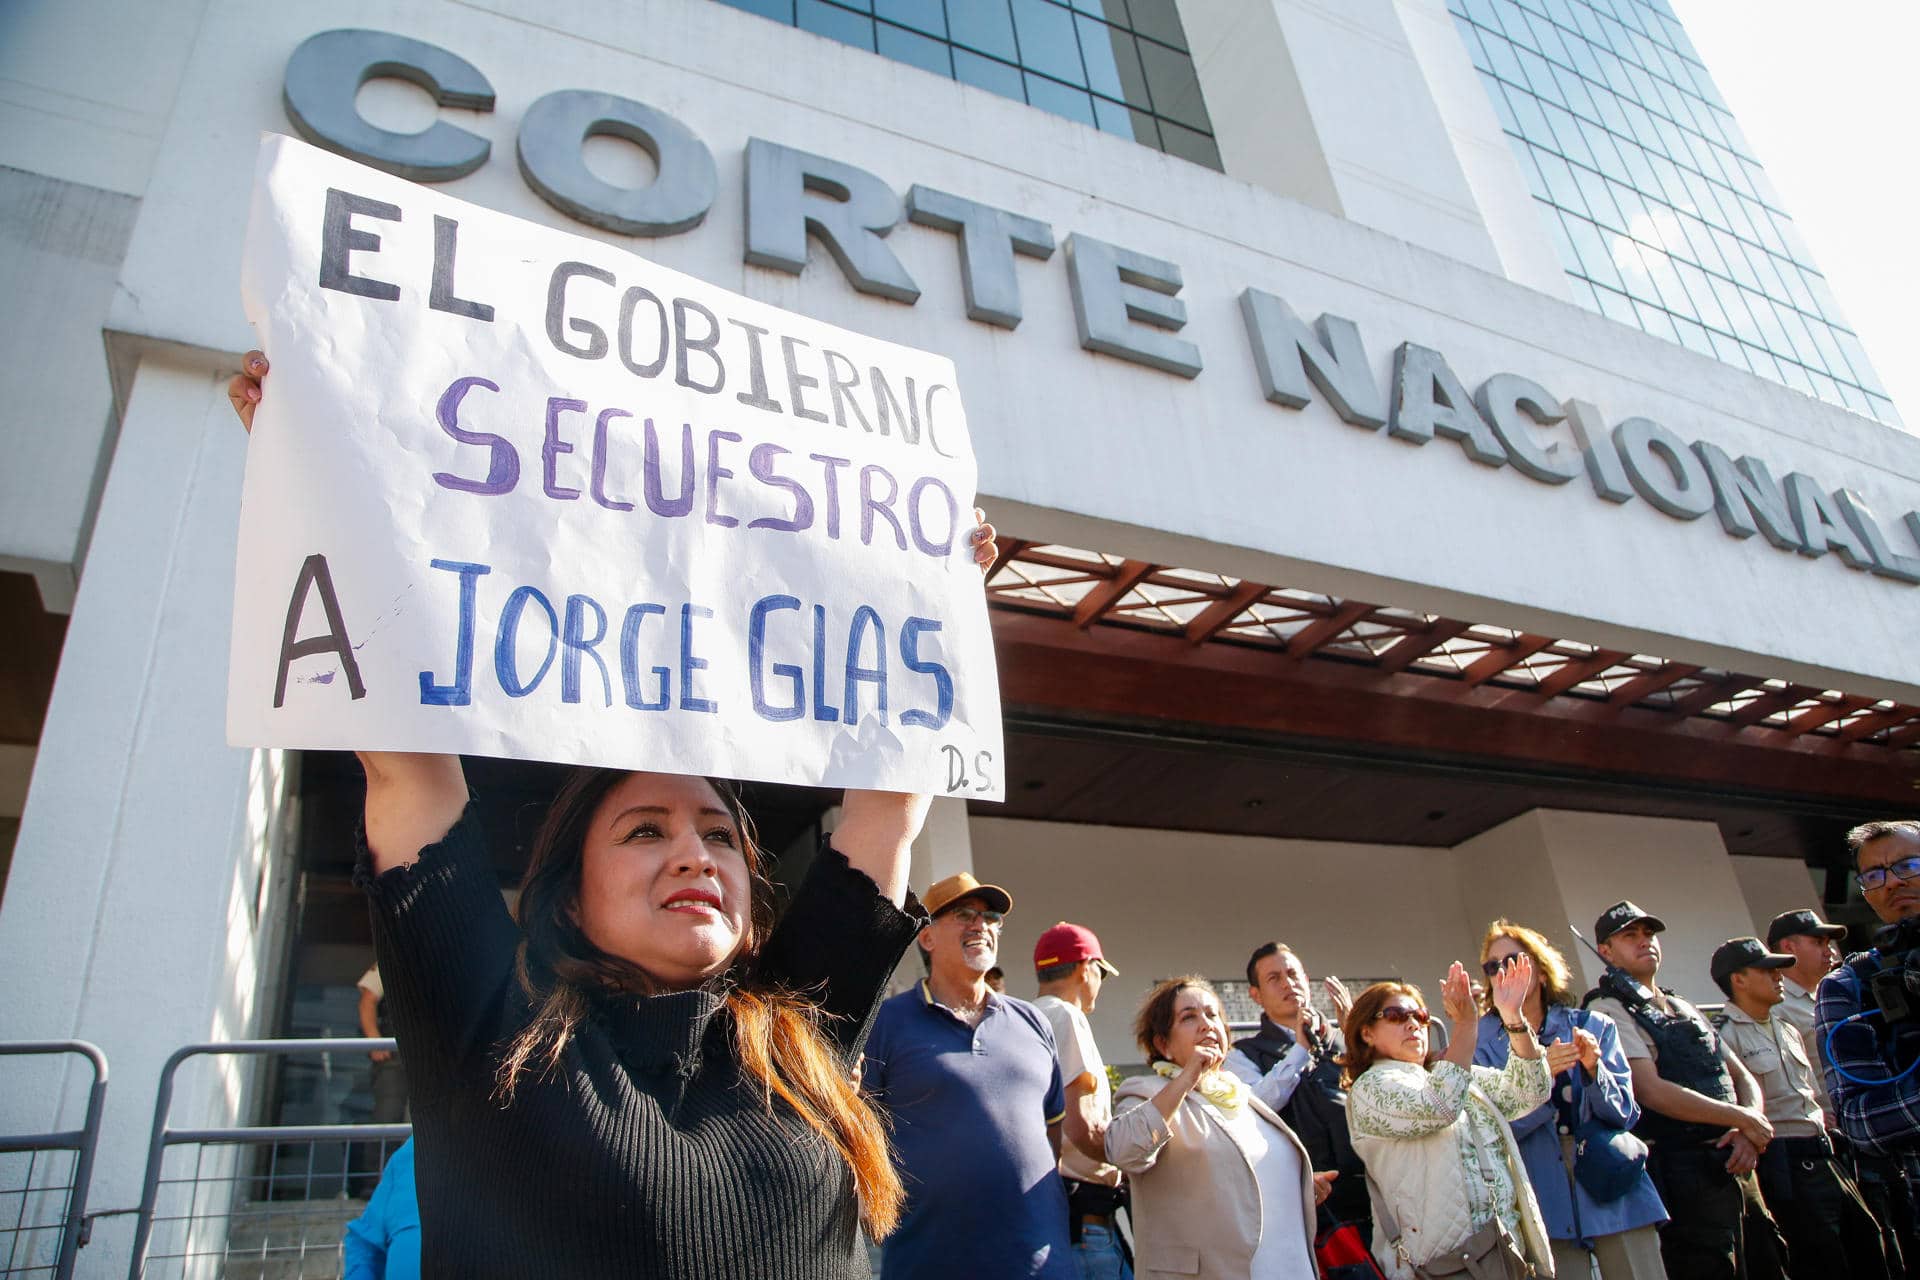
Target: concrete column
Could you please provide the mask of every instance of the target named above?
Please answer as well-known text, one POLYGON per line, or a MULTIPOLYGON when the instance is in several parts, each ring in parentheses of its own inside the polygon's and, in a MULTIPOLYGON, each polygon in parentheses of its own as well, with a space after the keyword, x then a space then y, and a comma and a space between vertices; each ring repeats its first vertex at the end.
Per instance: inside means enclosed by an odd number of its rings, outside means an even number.
POLYGON ((1755 931, 1754 915, 1716 826, 1710 822, 1535 809, 1455 847, 1461 898, 1473 930, 1502 915, 1541 931, 1565 952, 1584 989, 1598 979, 1602 965, 1569 936, 1569 922, 1590 939, 1594 919, 1611 903, 1628 898, 1666 923, 1660 981, 1695 1002, 1723 1000, 1707 969, 1712 952, 1723 940, 1755 931))
MULTIPOLYGON (((953 797, 935 797, 922 832, 913 844, 909 880, 910 889, 921 894, 933 883, 963 871, 975 871, 970 825, 965 800, 953 797)), ((898 992, 917 982, 925 973, 916 942, 904 955, 889 986, 891 991, 898 992)), ((1000 963, 1006 967, 1004 955, 1000 963)))
POLYGON ((1443 0, 1186 0, 1179 7, 1227 174, 1561 298, 1569 297, 1563 268, 1443 0))
MULTIPOLYGON (((135 375, 32 777, 0 922, 0 971, 9 975, 8 1036, 91 1039, 109 1056, 111 1084, 90 1209, 120 1209, 137 1204, 159 1068, 169 1053, 184 1043, 248 1036, 261 1030, 281 952, 293 873, 285 757, 227 748, 223 720, 237 512, 244 446, 217 375, 209 368, 148 360, 135 375)), ((86 1073, 48 1068, 0 1086, 0 1131, 79 1127, 86 1073)), ((248 1075, 201 1066, 181 1079, 175 1124, 229 1121, 252 1105, 248 1075)), ((102 1276, 124 1271, 132 1219, 103 1219, 81 1270, 102 1276)))
POLYGON ((1809 867, 1800 858, 1783 858, 1734 856, 1730 860, 1754 922, 1753 934, 1764 939, 1767 926, 1776 915, 1792 910, 1809 909, 1823 912, 1822 897, 1809 867))
POLYGON ((1472 63, 1444 0, 1396 0, 1396 8, 1480 215, 1498 254, 1501 274, 1510 280, 1563 301, 1572 301, 1565 270, 1546 222, 1551 215, 1533 198, 1477 68, 1472 63))
POLYGON ((933 801, 926 824, 914 844, 909 883, 918 893, 940 880, 958 873, 975 871, 969 818, 965 800, 953 797, 937 797, 933 801))

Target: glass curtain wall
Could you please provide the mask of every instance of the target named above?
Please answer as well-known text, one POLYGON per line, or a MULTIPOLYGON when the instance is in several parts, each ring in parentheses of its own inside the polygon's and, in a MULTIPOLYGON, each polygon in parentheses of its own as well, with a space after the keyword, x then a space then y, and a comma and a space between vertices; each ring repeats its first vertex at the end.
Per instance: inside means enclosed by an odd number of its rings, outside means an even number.
POLYGON ((1896 411, 1778 196, 1666 0, 1447 0, 1534 197, 1542 204, 1577 301, 1610 317, 1866 416, 1897 424, 1896 411))
POLYGON ((1217 170, 1222 164, 1174 0, 720 0, 736 7, 967 83, 1217 170))

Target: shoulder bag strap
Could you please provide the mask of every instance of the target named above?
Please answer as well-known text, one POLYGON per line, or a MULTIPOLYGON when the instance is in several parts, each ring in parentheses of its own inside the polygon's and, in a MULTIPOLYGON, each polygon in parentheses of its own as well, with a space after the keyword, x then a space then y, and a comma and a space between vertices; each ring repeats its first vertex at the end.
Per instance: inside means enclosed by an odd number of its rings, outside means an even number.
POLYGON ((1403 1246, 1400 1228, 1387 1198, 1369 1170, 1365 1175, 1376 1220, 1384 1232, 1391 1248, 1400 1261, 1411 1269, 1413 1264, 1410 1256, 1403 1246))

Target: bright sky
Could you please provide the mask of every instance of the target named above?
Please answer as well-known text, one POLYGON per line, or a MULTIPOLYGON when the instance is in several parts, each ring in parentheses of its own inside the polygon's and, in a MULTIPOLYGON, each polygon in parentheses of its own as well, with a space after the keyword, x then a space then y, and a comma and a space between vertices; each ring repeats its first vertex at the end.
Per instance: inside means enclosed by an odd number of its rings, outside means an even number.
POLYGON ((1670 0, 1677 14, 1830 284, 1909 430, 1920 433, 1920 365, 1912 356, 1920 344, 1920 188, 1914 135, 1920 124, 1920 4, 1913 0, 1670 0))

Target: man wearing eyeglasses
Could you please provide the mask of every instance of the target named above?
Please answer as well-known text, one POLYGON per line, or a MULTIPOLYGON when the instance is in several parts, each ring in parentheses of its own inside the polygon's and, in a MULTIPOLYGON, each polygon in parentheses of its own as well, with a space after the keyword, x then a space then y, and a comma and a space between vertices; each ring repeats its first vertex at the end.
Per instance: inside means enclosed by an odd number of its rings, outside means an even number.
MULTIPOLYGON (((1920 1016, 1889 1017, 1872 992, 1873 978, 1899 978, 1900 970, 1917 960, 1915 934, 1920 931, 1920 819, 1866 823, 1851 830, 1846 837, 1863 896, 1880 920, 1889 926, 1905 926, 1896 943, 1851 957, 1822 981, 1816 995, 1815 1037, 1827 1054, 1824 1076, 1836 1123, 1861 1158, 1862 1177, 1880 1183, 1869 1190, 1871 1199, 1886 1193, 1891 1221, 1906 1228, 1901 1241, 1904 1250, 1913 1244, 1914 1188, 1920 1185, 1920 1055, 1920 1016)), ((1914 992, 1920 976, 1908 971, 1904 983, 1910 1008, 1920 1004, 1914 992)), ((1919 1260, 1909 1255, 1905 1260, 1911 1274, 1919 1260)))
POLYGON ((1648 1170, 1671 1217, 1658 1231, 1667 1275, 1688 1280, 1767 1280, 1784 1275, 1782 1237, 1763 1204, 1753 1172, 1774 1131, 1761 1109, 1761 1092, 1749 1072, 1729 1051, 1700 1011, 1673 992, 1656 986, 1664 922, 1624 900, 1605 910, 1594 925, 1595 946, 1611 968, 1602 985, 1582 1002, 1612 1017, 1643 1115, 1633 1131, 1651 1146, 1648 1170))
POLYGON ((1002 922, 1013 904, 1009 892, 963 872, 937 882, 920 896, 931 917, 917 939, 928 976, 913 988, 882 1003, 865 1048, 862 1085, 891 1121, 894 1158, 909 1197, 899 1227, 884 1243, 882 1274, 890 1280, 973 1280, 977 1277, 1043 1277, 1047 1280, 1074 1280, 1077 1271, 1068 1231, 1068 1204, 1057 1170, 1066 1100, 1053 1038, 1046 1017, 1029 1003, 990 990, 985 975, 995 966, 1002 922))

